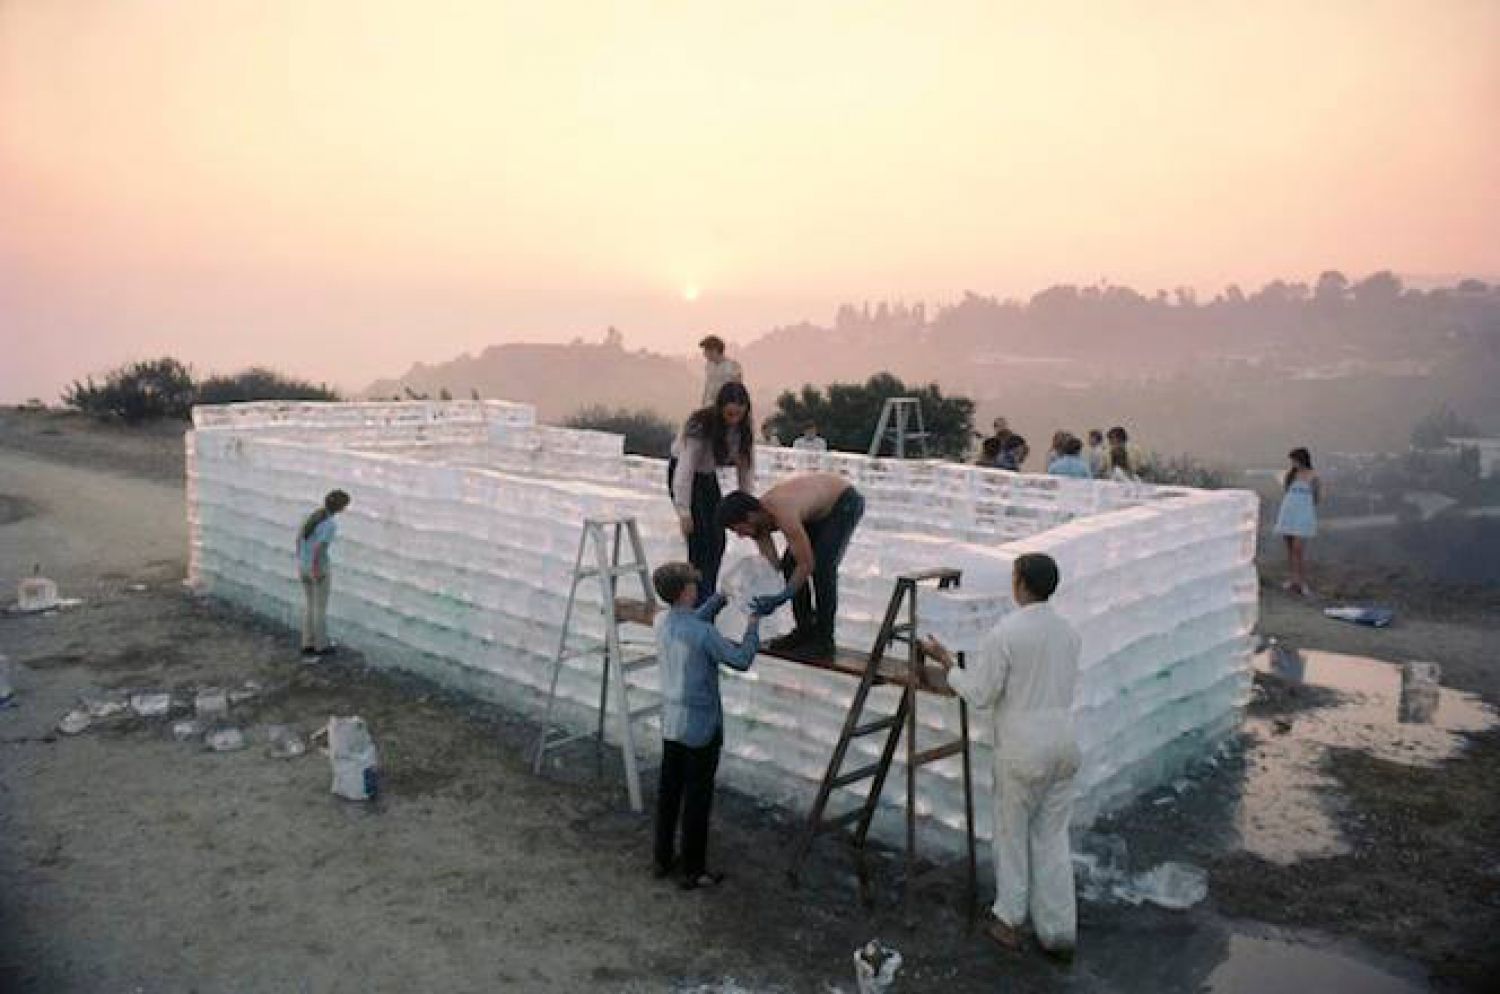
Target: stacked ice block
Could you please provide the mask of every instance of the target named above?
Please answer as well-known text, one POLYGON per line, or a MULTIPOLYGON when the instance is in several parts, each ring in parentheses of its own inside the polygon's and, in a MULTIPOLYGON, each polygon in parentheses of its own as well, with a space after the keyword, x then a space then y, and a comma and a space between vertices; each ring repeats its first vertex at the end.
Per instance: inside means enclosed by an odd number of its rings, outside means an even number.
MULTIPOLYGON (((624 455, 620 436, 539 426, 525 404, 420 402, 381 404, 258 404, 198 409, 187 444, 192 581, 199 589, 293 623, 301 607, 291 548, 296 526, 329 488, 347 489, 355 502, 342 518, 329 620, 336 637, 387 664, 411 668, 520 708, 538 707, 557 643, 583 518, 635 517, 652 564, 684 556, 661 461, 624 455)), ((1190 759, 1208 753, 1239 720, 1249 687, 1249 634, 1256 612, 1254 495, 1030 476, 933 461, 902 461, 764 448, 757 453, 760 489, 794 472, 819 469, 845 475, 866 494, 867 511, 842 564, 838 642, 854 649, 870 646, 899 573, 936 565, 963 569, 963 586, 953 594, 923 594, 920 624, 957 648, 968 648, 1010 608, 1010 563, 1022 552, 1043 550, 1058 560, 1065 581, 1054 603, 1083 633, 1084 657, 1076 707, 1085 760, 1079 783, 1079 825, 1176 776, 1190 759)), ((746 675, 725 674, 726 780, 774 800, 802 805, 824 772, 854 687, 849 679, 763 656, 746 675)), ((935 825, 960 828, 963 808, 957 759, 923 770, 918 808, 935 825)), ((570 660, 561 685, 566 717, 583 725, 597 699, 597 662, 570 660)), ((957 705, 940 698, 922 698, 919 746, 953 735, 957 705)), ((585 584, 583 616, 599 635, 600 588, 585 584)), ((982 789, 989 788, 988 742, 980 741, 975 766, 982 789)), ((730 538, 724 569, 754 552, 750 543, 730 538)), ((875 706, 894 708, 894 691, 885 690, 875 706)), ((649 694, 655 671, 638 674, 649 694)))

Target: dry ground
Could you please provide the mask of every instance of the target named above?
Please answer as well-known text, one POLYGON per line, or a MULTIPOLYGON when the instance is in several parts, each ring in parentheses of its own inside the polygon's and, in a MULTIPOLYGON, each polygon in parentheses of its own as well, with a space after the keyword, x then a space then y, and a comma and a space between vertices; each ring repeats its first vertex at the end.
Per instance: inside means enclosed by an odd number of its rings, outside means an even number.
MULTIPOLYGON (((1500 747, 1494 735, 1435 775, 1347 753, 1330 760, 1351 801, 1354 853, 1280 869, 1234 849, 1230 827, 1237 772, 1232 762, 1184 804, 1139 807, 1115 823, 1142 858, 1187 858, 1211 869, 1211 900, 1191 913, 1086 905, 1080 962, 1067 972, 1033 959, 1008 961, 965 932, 963 917, 941 885, 919 895, 916 927, 901 924, 893 859, 885 859, 874 910, 854 901, 848 864, 836 847, 819 848, 800 891, 788 888, 780 869, 798 817, 723 791, 716 814, 715 859, 732 877, 719 892, 685 894, 648 876, 649 822, 624 811, 617 777, 579 752, 563 772, 538 780, 521 759, 535 727, 523 717, 348 659, 312 670, 297 664, 291 634, 244 614, 185 595, 180 443, 174 429, 105 429, 71 416, 4 413, 0 427, 0 590, 39 563, 85 606, 44 617, 0 617, 0 649, 19 664, 20 706, 0 712, 0 991, 663 991, 733 977, 752 990, 851 990, 850 950, 878 934, 907 955, 901 990, 1194 991, 1217 982, 1215 971, 1245 935, 1346 953, 1409 978, 1426 973, 1437 986, 1482 989, 1495 974, 1500 915, 1500 807, 1495 799, 1500 747), (51 730, 86 688, 185 688, 253 679, 268 689, 243 715, 253 730, 273 721, 314 728, 332 713, 364 714, 384 751, 384 799, 368 809, 332 798, 323 757, 271 760, 258 742, 242 753, 215 754, 172 741, 160 722, 124 719, 68 739, 51 730)), ((1499 700, 1493 618, 1408 616, 1391 632, 1370 632, 1325 621, 1310 606, 1268 593, 1262 628, 1301 644, 1392 659, 1439 659, 1449 682, 1499 700)))

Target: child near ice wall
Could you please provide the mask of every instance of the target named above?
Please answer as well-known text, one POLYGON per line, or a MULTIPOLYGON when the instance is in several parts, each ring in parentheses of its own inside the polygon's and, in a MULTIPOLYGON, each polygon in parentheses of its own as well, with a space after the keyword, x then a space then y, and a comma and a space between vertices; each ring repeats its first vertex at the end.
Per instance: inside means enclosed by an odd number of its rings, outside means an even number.
POLYGON ((314 661, 333 652, 326 633, 326 613, 331 587, 331 566, 330 547, 337 533, 335 517, 349 506, 350 496, 342 490, 333 490, 326 495, 322 506, 310 514, 298 529, 296 545, 299 578, 304 592, 304 608, 302 630, 302 652, 304 661, 314 661))
POLYGON ((699 573, 689 562, 671 562, 658 567, 653 574, 653 588, 670 609, 655 620, 662 701, 663 752, 657 800, 654 858, 656 877, 664 878, 680 870, 680 886, 687 890, 717 885, 724 875, 707 869, 707 840, 715 778, 723 741, 723 720, 718 678, 719 664, 744 672, 751 666, 759 646, 759 615, 752 615, 739 645, 719 634, 713 620, 727 602, 722 594, 714 594, 696 608, 699 573), (680 862, 677 841, 679 821, 681 825, 680 862))

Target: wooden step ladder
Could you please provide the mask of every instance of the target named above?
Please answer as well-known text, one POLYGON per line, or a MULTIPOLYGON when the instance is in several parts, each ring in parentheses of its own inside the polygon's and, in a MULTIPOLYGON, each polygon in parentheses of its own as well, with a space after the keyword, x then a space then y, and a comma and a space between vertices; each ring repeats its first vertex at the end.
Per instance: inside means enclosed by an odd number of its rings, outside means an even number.
POLYGON ((629 698, 629 674, 656 663, 655 643, 621 638, 621 623, 651 624, 653 597, 648 566, 635 518, 590 519, 584 521, 559 641, 553 664, 543 721, 533 754, 533 772, 540 775, 547 751, 593 735, 602 749, 611 695, 617 717, 629 803, 634 812, 644 811, 634 730, 636 721, 661 712, 660 703, 632 710, 629 698), (566 660, 596 655, 602 659, 597 729, 572 734, 552 724, 558 684, 566 660), (596 578, 600 585, 600 616, 605 636, 601 639, 586 637, 573 632, 580 584, 596 578), (619 579, 633 575, 639 578, 643 601, 617 597, 619 579), (632 559, 621 560, 622 546, 627 538, 632 559))
POLYGON ((954 756, 962 756, 967 850, 967 912, 972 923, 977 903, 977 870, 973 794, 967 705, 958 698, 960 734, 956 739, 919 751, 916 744, 918 694, 924 692, 954 697, 939 669, 929 674, 917 638, 917 595, 920 584, 934 582, 938 590, 957 587, 962 576, 958 569, 938 568, 899 576, 872 650, 862 661, 843 651, 826 664, 815 664, 861 678, 839 738, 787 873, 795 886, 801 867, 818 834, 853 827, 849 835, 854 849, 862 900, 871 901, 870 876, 866 861, 866 842, 903 729, 906 735, 906 835, 904 909, 908 922, 912 917, 912 898, 916 882, 916 779, 918 768, 954 756), (846 771, 843 764, 854 739, 885 733, 885 738, 878 761, 846 771), (901 694, 894 714, 865 720, 864 712, 872 689, 881 685, 900 686, 901 694), (833 817, 824 817, 834 790, 852 785, 870 780, 869 792, 855 808, 833 817), (885 656, 892 643, 905 643, 908 649, 905 665, 885 656))

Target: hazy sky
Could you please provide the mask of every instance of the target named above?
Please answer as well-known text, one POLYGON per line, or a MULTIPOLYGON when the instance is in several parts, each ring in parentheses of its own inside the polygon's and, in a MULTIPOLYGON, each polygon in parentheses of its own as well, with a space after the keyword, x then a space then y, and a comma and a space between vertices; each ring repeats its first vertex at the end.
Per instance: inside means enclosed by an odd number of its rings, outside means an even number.
POLYGON ((1022 296, 1053 282, 1109 280, 1148 288, 1312 277, 1319 270, 1500 274, 1500 4, 1491 0, 1008 3, 660 2, 309 0, 0 0, 0 399, 54 398, 66 380, 134 358, 169 352, 208 372, 262 362, 348 387, 501 340, 595 338, 613 322, 633 345, 687 353, 703 328, 744 340, 775 322, 829 318, 838 301, 885 297, 939 301, 967 289, 1022 296))

